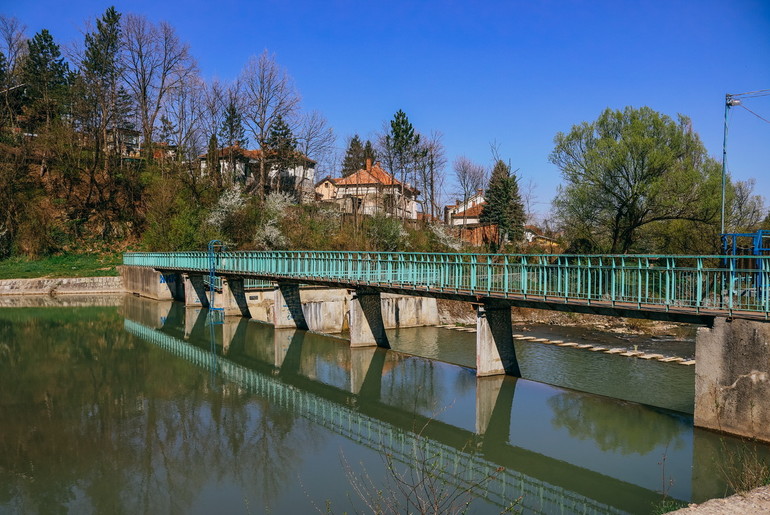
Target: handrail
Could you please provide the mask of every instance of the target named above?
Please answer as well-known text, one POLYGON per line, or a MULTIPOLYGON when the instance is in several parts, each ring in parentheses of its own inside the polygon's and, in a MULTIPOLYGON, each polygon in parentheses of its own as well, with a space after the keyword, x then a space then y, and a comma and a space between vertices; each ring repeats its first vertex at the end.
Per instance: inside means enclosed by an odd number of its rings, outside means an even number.
MULTIPOLYGON (((554 255, 380 252, 358 251, 242 251, 216 253, 216 271, 221 275, 229 274, 266 280, 288 279, 325 281, 353 285, 366 285, 489 297, 514 297, 529 300, 572 302, 638 309, 687 309, 693 312, 723 313, 729 317, 737 312, 748 312, 770 320, 770 256, 753 256, 749 259, 737 256, 702 255, 698 256, 648 255, 554 255)), ((161 269, 206 272, 210 269, 206 252, 177 252, 173 253, 125 253, 123 264, 161 269)))

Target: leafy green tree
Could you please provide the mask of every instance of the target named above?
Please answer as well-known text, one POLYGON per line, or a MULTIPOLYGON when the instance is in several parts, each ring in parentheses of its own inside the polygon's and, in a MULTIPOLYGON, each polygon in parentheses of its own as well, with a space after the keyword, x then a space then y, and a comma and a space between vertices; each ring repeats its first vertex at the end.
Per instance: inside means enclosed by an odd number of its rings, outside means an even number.
POLYGON ((606 109, 596 121, 573 126, 569 133, 558 133, 555 138, 555 147, 548 159, 561 170, 565 183, 561 186, 553 204, 571 240, 584 239, 597 251, 619 253, 634 251, 657 252, 665 251, 643 237, 646 231, 678 221, 691 222, 691 227, 713 224, 719 210, 720 166, 708 154, 687 118, 680 115, 676 121, 647 107, 638 108, 626 107, 623 111, 606 109))
POLYGON ((65 103, 65 96, 67 92, 69 68, 61 54, 59 46, 55 43, 49 31, 44 29, 28 41, 28 53, 23 65, 23 80, 26 85, 26 102, 30 124, 30 129, 34 130, 42 124, 49 126, 52 120, 62 113, 65 103))
POLYGON ((486 203, 483 207, 480 217, 480 223, 495 223, 498 227, 498 234, 497 249, 508 240, 517 244, 523 239, 523 230, 525 219, 524 207, 520 196, 517 176, 511 172, 510 167, 501 160, 498 160, 493 169, 485 197, 486 203))

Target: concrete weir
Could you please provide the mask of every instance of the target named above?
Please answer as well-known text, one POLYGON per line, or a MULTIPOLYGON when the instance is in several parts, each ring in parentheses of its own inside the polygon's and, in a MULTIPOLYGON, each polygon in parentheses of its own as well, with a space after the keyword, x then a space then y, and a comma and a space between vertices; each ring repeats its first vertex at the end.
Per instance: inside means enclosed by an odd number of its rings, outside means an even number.
POLYGON ((695 400, 694 422, 697 426, 770 442, 770 323, 738 319, 716 318, 712 328, 699 328, 696 341, 695 400))

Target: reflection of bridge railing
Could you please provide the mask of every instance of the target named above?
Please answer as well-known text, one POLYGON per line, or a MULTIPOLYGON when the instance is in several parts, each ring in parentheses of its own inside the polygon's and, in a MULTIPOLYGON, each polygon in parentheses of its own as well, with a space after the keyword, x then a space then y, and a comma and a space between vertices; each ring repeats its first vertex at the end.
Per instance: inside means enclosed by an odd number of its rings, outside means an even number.
POLYGON ((319 396, 292 386, 194 346, 171 336, 126 319, 124 325, 127 331, 203 368, 215 367, 224 378, 284 409, 289 410, 355 442, 380 452, 389 452, 400 462, 411 465, 419 464, 422 459, 438 460, 441 472, 447 480, 460 483, 461 489, 479 483, 483 490, 482 495, 494 504, 504 507, 512 500, 523 495, 522 504, 526 509, 542 513, 619 513, 616 509, 565 489, 527 476, 514 470, 506 469, 499 471, 499 466, 483 458, 400 428, 319 396), (487 477, 492 477, 487 481, 481 481, 487 477))
MULTIPOLYGON (((217 254, 216 271, 269 280, 286 279, 392 287, 439 293, 497 297, 545 302, 568 302, 646 310, 685 310, 712 315, 727 315, 770 319, 770 255, 753 258, 755 268, 739 269, 737 260, 717 256, 580 256, 399 253, 292 251, 288 252, 225 252, 217 254)), ((181 252, 177 253, 128 253, 123 256, 125 265, 196 271, 208 271, 207 254, 202 252, 181 252)))

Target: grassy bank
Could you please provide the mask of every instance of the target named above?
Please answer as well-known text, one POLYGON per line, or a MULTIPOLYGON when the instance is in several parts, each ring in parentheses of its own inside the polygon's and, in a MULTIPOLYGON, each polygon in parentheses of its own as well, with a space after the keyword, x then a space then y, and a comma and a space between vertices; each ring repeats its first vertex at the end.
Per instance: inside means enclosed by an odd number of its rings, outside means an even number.
POLYGON ((0 261, 0 279, 32 278, 45 277, 85 277, 114 276, 118 275, 116 267, 122 263, 122 254, 116 253, 114 254, 65 254, 45 257, 38 259, 32 259, 21 257, 15 257, 0 261))

